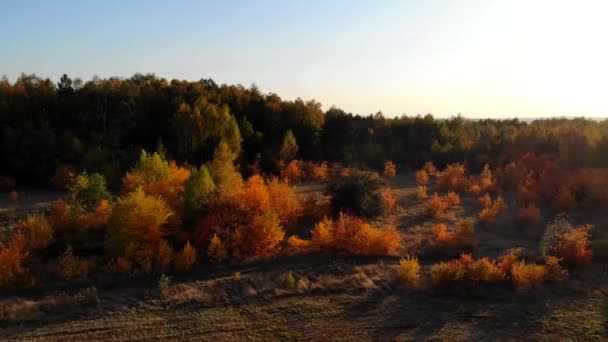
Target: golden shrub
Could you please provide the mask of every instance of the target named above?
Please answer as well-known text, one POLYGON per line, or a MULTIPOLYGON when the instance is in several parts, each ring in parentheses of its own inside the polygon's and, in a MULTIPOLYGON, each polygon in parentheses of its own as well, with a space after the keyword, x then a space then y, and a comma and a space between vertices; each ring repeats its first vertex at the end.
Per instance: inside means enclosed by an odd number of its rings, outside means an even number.
POLYGON ((404 258, 401 258, 397 275, 397 279, 402 282, 407 284, 411 284, 417 281, 419 277, 420 265, 418 259, 414 257, 408 257, 404 258))
POLYGON ((522 261, 513 263, 511 271, 511 278, 514 286, 518 288, 525 288, 537 286, 546 280, 547 276, 547 268, 543 265, 531 264, 527 264, 522 261))

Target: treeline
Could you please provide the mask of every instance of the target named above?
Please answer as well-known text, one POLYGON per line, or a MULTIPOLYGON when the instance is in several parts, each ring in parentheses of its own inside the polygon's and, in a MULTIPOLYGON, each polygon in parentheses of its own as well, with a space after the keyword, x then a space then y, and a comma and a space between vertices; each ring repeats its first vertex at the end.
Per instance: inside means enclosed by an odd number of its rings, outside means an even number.
POLYGON ((200 165, 211 160, 218 145, 223 141, 237 157, 241 172, 246 176, 260 172, 278 174, 284 162, 294 159, 365 166, 381 170, 387 160, 391 160, 402 170, 415 169, 430 160, 440 167, 453 162, 464 162, 471 171, 480 171, 486 163, 495 167, 519 160, 527 152, 550 155, 567 168, 608 166, 608 121, 552 119, 528 123, 517 120, 468 120, 458 116, 446 120, 436 119, 431 115, 388 119, 380 113, 366 116, 354 115, 334 107, 323 113, 319 102, 301 100, 285 101, 275 94, 264 94, 254 86, 248 88, 238 85, 218 85, 210 79, 196 81, 168 80, 151 75, 137 74, 130 78, 95 78, 86 82, 71 79, 65 74, 58 83, 31 75, 23 75, 13 84, 5 78, 0 82, 0 130, 1 151, 0 176, 14 179, 18 185, 62 186, 69 174, 82 171, 101 173, 112 188, 119 188, 122 174, 133 166, 142 150, 155 151, 181 164, 200 165))

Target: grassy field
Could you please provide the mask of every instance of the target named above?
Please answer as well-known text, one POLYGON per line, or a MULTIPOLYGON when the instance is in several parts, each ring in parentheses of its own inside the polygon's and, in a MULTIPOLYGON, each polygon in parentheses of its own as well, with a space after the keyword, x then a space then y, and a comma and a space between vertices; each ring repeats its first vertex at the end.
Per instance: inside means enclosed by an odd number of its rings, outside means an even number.
MULTIPOLYGON (((508 286, 485 286, 444 290, 435 289, 423 282, 414 286, 405 286, 395 282, 398 258, 382 258, 303 256, 235 268, 199 269, 190 276, 173 278, 168 288, 160 290, 157 279, 143 276, 116 281, 93 280, 72 286, 67 292, 68 299, 56 300, 61 283, 37 293, 23 295, 20 299, 3 296, 0 305, 5 313, 0 316, 0 340, 67 340, 82 341, 105 340, 272 341, 276 340, 343 341, 395 340, 464 341, 608 341, 608 269, 605 259, 598 259, 591 268, 571 270, 568 279, 561 284, 547 284, 535 289, 515 290, 508 286), (96 285, 96 292, 85 300, 76 299, 84 288, 96 285)), ((415 199, 415 183, 403 175, 390 182, 399 207, 379 221, 395 225, 403 235, 403 254, 419 254, 423 273, 428 273, 431 264, 452 256, 428 252, 427 243, 431 228, 437 222, 453 223, 458 217, 475 216, 478 210, 473 197, 463 197, 462 204, 450 210, 450 215, 440 220, 430 220, 423 217, 424 206, 415 199)), ((544 224, 523 227, 516 224, 512 207, 492 228, 477 228, 478 247, 472 253, 477 257, 485 256, 496 257, 509 248, 518 248, 524 253, 535 253, 544 224)), ((576 223, 596 224, 592 239, 607 238, 607 217, 586 213, 574 213, 570 218, 576 223)), ((302 194, 320 192, 322 187, 311 183, 297 189, 302 194)))

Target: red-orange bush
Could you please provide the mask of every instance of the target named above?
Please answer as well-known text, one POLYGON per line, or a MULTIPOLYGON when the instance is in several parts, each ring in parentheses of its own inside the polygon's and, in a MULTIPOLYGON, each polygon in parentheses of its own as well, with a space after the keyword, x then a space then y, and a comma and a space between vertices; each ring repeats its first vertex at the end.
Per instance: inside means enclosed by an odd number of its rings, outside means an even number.
POLYGON ((425 170, 420 170, 415 173, 415 176, 417 184, 422 185, 424 185, 428 183, 429 181, 429 176, 425 170))
POLYGON ((437 176, 438 171, 437 169, 432 162, 428 161, 424 163, 422 169, 423 170, 427 173, 428 176, 437 176))
POLYGON ((398 231, 393 227, 382 229, 377 228, 365 222, 362 219, 342 214, 337 220, 333 221, 329 219, 325 219, 317 223, 311 233, 310 247, 314 250, 331 250, 359 255, 393 255, 397 253, 400 245, 400 237, 398 231))
POLYGON ((561 235, 552 253, 562 259, 564 263, 577 266, 589 266, 593 260, 593 253, 589 248, 589 232, 592 228, 591 224, 575 228, 572 230, 561 235))
POLYGON ((391 178, 395 176, 397 174, 396 165, 391 161, 386 161, 383 173, 383 176, 387 178, 391 178))
POLYGON ((391 189, 390 188, 386 188, 382 190, 381 195, 386 208, 391 209, 395 206, 396 202, 396 200, 392 193, 391 189))
POLYGON ((448 191, 447 195, 445 197, 445 203, 446 203, 448 207, 459 205, 461 203, 460 196, 456 193, 452 191, 448 191))
POLYGON ((26 239, 24 235, 20 233, 16 233, 7 244, 0 243, 0 288, 13 286, 17 286, 20 282, 24 281, 28 274, 28 270, 25 265, 26 258, 28 257, 29 253, 26 248, 26 239))
POLYGON ((487 208, 491 206, 492 204, 492 200, 489 194, 490 193, 485 193, 484 196, 478 198, 477 200, 479 204, 480 204, 482 208, 487 208))
POLYGON ((287 164, 281 172, 280 177, 284 180, 290 183, 295 183, 299 182, 302 176, 302 171, 300 166, 300 162, 297 160, 292 160, 287 164))
POLYGON ((445 170, 440 173, 438 181, 438 186, 440 190, 445 191, 451 190, 457 192, 463 191, 466 185, 465 172, 465 168, 463 164, 458 163, 447 165, 445 170))
POLYGON ((432 230, 435 242, 439 245, 449 247, 455 247, 468 248, 474 246, 475 242, 475 233, 472 219, 468 218, 459 220, 454 231, 449 231, 447 226, 444 224, 437 224, 432 230))
POLYGON ((443 215, 447 206, 444 200, 436 193, 434 193, 432 197, 428 200, 426 209, 426 213, 429 217, 436 218, 437 218, 443 215))

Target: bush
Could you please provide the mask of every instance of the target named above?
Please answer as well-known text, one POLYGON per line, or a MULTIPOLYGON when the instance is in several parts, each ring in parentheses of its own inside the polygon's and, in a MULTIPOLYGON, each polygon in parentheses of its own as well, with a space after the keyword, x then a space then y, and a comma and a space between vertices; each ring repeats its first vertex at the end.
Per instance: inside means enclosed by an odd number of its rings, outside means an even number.
POLYGON ((142 189, 138 189, 124 197, 117 200, 108 223, 108 249, 114 257, 125 257, 147 271, 151 270, 156 250, 161 240, 166 234, 163 228, 172 213, 163 199, 145 194, 142 189))
POLYGON ((196 261, 197 257, 197 253, 195 248, 188 241, 184 246, 182 250, 175 255, 174 262, 175 269, 180 272, 185 272, 189 271, 196 261))
POLYGON ((495 283, 500 282, 505 280, 506 275, 501 269, 496 262, 491 261, 487 258, 482 258, 475 261, 469 262, 466 266, 467 279, 468 279, 475 283, 495 283))
POLYGON ((363 172, 353 172, 355 173, 341 179, 335 179, 329 183, 326 189, 326 194, 331 197, 331 203, 334 213, 345 212, 359 216, 368 217, 373 217, 381 215, 385 212, 386 208, 380 192, 380 182, 369 173, 363 172))
POLYGON ((482 208, 487 208, 491 206, 492 204, 492 200, 489 194, 490 193, 485 193, 484 196, 478 198, 478 202, 482 208))
POLYGON ((424 185, 428 183, 429 181, 429 176, 426 171, 422 170, 420 170, 415 173, 415 177, 417 184, 422 185, 424 185))
POLYGON ((399 267, 397 275, 397 279, 402 282, 406 284, 411 284, 417 281, 419 277, 420 265, 418 259, 414 257, 408 257, 406 258, 401 258, 399 267))
POLYGON ((522 261, 518 261, 513 264, 511 271, 511 278, 514 286, 518 288, 525 288, 537 286, 543 282, 547 279, 547 271, 546 267, 542 265, 532 264, 527 264, 522 261))
POLYGON ((525 224, 530 223, 537 223, 539 222, 541 217, 541 213, 539 209, 533 204, 531 204, 527 206, 522 208, 518 211, 517 218, 517 222, 525 224))
POLYGON ((418 201, 421 201, 427 198, 428 197, 427 192, 427 187, 425 186, 418 186, 417 189, 416 193, 416 197, 418 201))
POLYGON ((479 220, 486 226, 490 226, 495 224, 496 220, 497 212, 494 208, 490 207, 482 209, 482 210, 479 214, 479 220))
POLYGON ((316 224, 314 228, 311 232, 310 248, 315 251, 330 250, 357 255, 395 255, 400 245, 400 237, 398 231, 393 227, 382 229, 377 228, 365 222, 361 219, 344 214, 340 214, 339 218, 334 221, 326 218, 316 224))
POLYGON ((460 198, 458 194, 452 191, 449 191, 446 196, 445 198, 445 202, 449 207, 459 205, 461 202, 460 198))
POLYGON ((393 208, 396 203, 396 200, 392 193, 391 189, 389 188, 384 188, 381 193, 385 208, 389 209, 389 210, 393 208))
POLYGON ((394 163, 391 161, 386 161, 383 173, 383 176, 387 178, 391 178, 395 176, 397 173, 396 167, 394 163))
POLYGON ((280 177, 285 181, 291 183, 295 183, 299 182, 302 176, 302 171, 300 167, 300 162, 296 160, 292 160, 285 166, 281 172, 281 173, 280 177))
POLYGON ((433 164, 432 162, 428 161, 424 163, 422 169, 423 170, 427 173, 428 176, 436 176, 438 173, 437 169, 433 164))
POLYGON ((431 281, 434 286, 443 287, 451 286, 456 284, 464 280, 466 272, 464 265, 458 260, 453 260, 449 262, 441 262, 432 266, 431 269, 431 281))
POLYGON ((29 215, 26 219, 19 224, 19 229, 25 237, 26 241, 26 248, 31 251, 36 251, 44 249, 51 243, 53 236, 53 231, 49 222, 46 217, 38 214, 29 215))
POLYGON ((458 163, 448 165, 444 171, 440 173, 438 181, 438 186, 440 190, 445 191, 451 190, 457 192, 463 191, 466 184, 465 173, 465 168, 463 164, 458 163))
POLYGON ((568 232, 563 233, 559 238, 558 242, 551 252, 558 257, 562 258, 565 264, 583 267, 591 265, 593 258, 593 253, 589 248, 589 232, 592 228, 591 224, 575 228, 568 232))
POLYGON ((442 216, 447 206, 443 199, 436 193, 434 193, 432 197, 428 200, 426 210, 427 217, 428 216, 432 218, 437 218, 442 216))
POLYGON ((295 283, 296 281, 292 271, 291 271, 282 276, 282 282, 284 287, 291 288, 295 287, 295 283))
POLYGON ((561 259, 553 256, 551 256, 546 258, 545 262, 545 266, 547 271, 547 280, 555 282, 559 282, 563 281, 568 274, 568 272, 561 267, 560 263, 561 259))
POLYGON ((503 199, 499 196, 494 202, 494 203, 489 206, 484 207, 479 214, 479 218, 482 223, 487 226, 490 226, 496 223, 496 218, 498 215, 506 210, 506 205, 503 199))
POLYGON ((24 281, 28 274, 28 270, 25 265, 26 258, 28 257, 29 253, 26 248, 26 239, 22 233, 16 233, 7 244, 0 243, 0 288, 11 287, 15 287, 24 281))
POLYGON ((289 255, 295 255, 305 253, 309 250, 311 249, 311 245, 310 240, 308 240, 302 239, 296 236, 292 235, 287 240, 288 251, 287 251, 289 255))
POLYGON ((546 227, 540 242, 540 249, 543 256, 546 257, 550 256, 553 250, 557 247, 560 242, 562 235, 569 233, 575 229, 562 215, 558 215, 554 220, 549 223, 546 227))
POLYGON ((438 245, 449 247, 468 248, 473 247, 475 243, 475 234, 472 220, 468 218, 460 220, 457 224, 455 232, 450 232, 445 224, 438 224, 432 229, 434 239, 438 245))
POLYGON ((510 275, 513 265, 518 261, 518 257, 515 251, 511 250, 504 255, 502 257, 498 262, 497 265, 500 270, 506 275, 510 275))
POLYGON ((480 185, 478 184, 471 184, 467 191, 469 194, 477 196, 482 192, 482 189, 480 185))
POLYGON ((66 250, 59 257, 57 263, 56 272, 58 276, 64 279, 68 280, 72 279, 83 278, 87 276, 90 272, 92 268, 93 264, 74 255, 73 251, 71 246, 68 246, 66 250))

